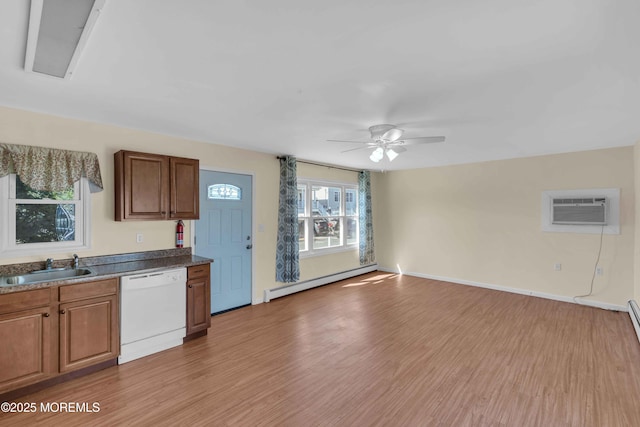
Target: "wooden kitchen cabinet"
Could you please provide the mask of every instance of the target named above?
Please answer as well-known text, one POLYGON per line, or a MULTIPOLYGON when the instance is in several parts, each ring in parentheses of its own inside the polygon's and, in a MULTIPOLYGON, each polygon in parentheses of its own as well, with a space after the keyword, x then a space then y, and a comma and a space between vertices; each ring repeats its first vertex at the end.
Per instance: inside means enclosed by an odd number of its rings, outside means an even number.
POLYGON ((198 159, 192 159, 129 151, 120 151, 114 154, 115 169, 115 221, 138 220, 199 219, 199 163, 198 159))
POLYGON ((119 283, 117 278, 107 279, 12 293, 0 295, 0 395, 19 389, 36 387, 59 380, 64 374, 77 375, 75 371, 88 372, 114 365, 119 354, 119 283))
POLYGON ((187 272, 187 336, 199 333, 204 335, 211 324, 210 280, 210 264, 201 265, 188 267, 187 272))
POLYGON ((52 325, 54 318, 51 314, 50 293, 48 289, 30 291, 0 295, 0 341, 2 348, 0 352, 0 393, 44 380, 51 376, 54 364, 52 349, 55 340, 52 335, 52 325))
POLYGON ((170 189, 170 208, 169 213, 170 219, 199 219, 199 160, 194 159, 170 157, 170 178, 171 182, 170 189))
POLYGON ((117 358, 119 353, 118 280, 114 278, 87 284, 70 285, 60 287, 59 325, 59 372, 67 372, 109 360, 117 358))

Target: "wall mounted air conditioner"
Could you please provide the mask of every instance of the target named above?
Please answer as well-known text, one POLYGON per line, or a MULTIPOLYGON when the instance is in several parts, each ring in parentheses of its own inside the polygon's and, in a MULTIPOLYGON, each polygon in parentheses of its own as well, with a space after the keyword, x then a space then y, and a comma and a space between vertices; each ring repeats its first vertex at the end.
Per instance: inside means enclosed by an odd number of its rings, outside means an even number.
POLYGON ((607 225, 607 197, 582 197, 580 198, 554 198, 552 202, 552 224, 577 225, 607 225))

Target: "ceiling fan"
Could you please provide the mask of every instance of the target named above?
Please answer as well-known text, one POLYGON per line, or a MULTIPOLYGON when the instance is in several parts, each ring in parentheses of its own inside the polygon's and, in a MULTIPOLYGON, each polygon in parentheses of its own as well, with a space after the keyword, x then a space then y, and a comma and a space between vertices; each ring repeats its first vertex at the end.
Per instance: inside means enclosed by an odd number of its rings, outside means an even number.
POLYGON ((393 161, 400 153, 407 151, 405 146, 414 144, 444 142, 446 136, 432 136, 403 138, 404 130, 390 124, 382 124, 369 127, 371 141, 333 140, 327 140, 331 142, 341 142, 365 144, 367 145, 342 151, 342 153, 363 149, 374 149, 369 158, 376 163, 382 160, 386 154, 389 161, 393 161))

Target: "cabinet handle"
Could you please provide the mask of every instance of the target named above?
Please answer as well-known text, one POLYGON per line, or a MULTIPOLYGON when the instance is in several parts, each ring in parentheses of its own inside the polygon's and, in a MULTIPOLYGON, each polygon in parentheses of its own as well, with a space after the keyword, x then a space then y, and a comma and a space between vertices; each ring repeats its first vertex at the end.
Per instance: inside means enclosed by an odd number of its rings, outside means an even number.
POLYGON ((48 313, 43 313, 43 317, 48 317, 51 315, 48 313))
POLYGON ((190 284, 189 283, 188 288, 192 288, 192 285, 190 284))
POLYGON ((60 309, 60 314, 65 314, 66 312, 63 308, 61 311, 60 309))

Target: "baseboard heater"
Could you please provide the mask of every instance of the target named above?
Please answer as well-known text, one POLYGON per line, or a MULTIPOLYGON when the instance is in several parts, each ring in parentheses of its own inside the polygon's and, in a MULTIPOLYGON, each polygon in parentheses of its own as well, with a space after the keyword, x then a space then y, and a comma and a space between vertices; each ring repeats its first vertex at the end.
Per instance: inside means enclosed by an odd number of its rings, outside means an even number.
POLYGON ((271 289, 264 290, 264 302, 268 302, 273 299, 281 297, 327 284, 353 277, 378 270, 378 264, 370 264, 372 265, 365 266, 350 270, 321 277, 293 284, 271 289))
POLYGON ((638 338, 640 342, 640 309, 637 304, 635 300, 630 300, 628 304, 629 308, 629 313, 630 317, 638 338))

